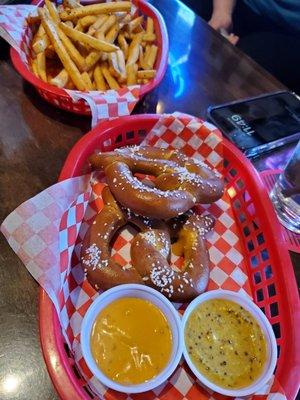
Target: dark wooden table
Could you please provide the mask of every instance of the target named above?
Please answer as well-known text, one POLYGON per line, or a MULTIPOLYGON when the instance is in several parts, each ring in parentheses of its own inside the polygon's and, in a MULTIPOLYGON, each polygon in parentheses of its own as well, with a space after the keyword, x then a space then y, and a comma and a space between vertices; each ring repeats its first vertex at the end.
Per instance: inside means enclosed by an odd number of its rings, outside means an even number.
MULTIPOLYGON (((171 112, 177 110, 205 117, 206 108, 210 105, 282 89, 283 85, 212 30, 188 8, 176 0, 156 0, 151 2, 159 8, 165 19, 170 39, 169 66, 165 77, 159 88, 145 98, 137 108, 137 112, 171 112)), ((22 202, 56 182, 63 162, 72 146, 89 128, 89 119, 80 117, 58 110, 41 100, 33 88, 25 84, 21 78, 14 70, 10 62, 8 48, 5 44, 1 42, 0 62, 0 222, 22 202)), ((52 400, 58 398, 48 376, 42 356, 39 342, 37 310, 38 306, 38 285, 24 267, 1 234, 0 244, 0 400, 30 400, 52 400)))

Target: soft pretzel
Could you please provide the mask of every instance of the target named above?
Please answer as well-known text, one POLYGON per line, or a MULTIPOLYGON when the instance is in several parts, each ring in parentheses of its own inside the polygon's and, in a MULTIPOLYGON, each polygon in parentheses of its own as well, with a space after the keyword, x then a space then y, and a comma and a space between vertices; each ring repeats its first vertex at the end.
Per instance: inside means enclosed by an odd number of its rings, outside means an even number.
MULTIPOLYGON (((161 232, 155 229, 149 230, 143 233, 136 235, 131 244, 131 258, 133 266, 139 273, 143 277, 143 281, 148 285, 158 290, 171 300, 181 302, 189 300, 204 292, 207 286, 209 278, 209 257, 205 242, 205 234, 210 231, 214 224, 214 220, 209 216, 205 216, 191 215, 180 231, 178 243, 184 258, 184 265, 182 271, 176 271, 169 265, 168 258, 163 255, 160 250, 160 242, 161 232)), ((164 239, 169 243, 169 236, 164 239)))
POLYGON ((139 273, 133 268, 124 268, 111 257, 110 243, 117 230, 124 226, 127 222, 131 222, 141 230, 153 227, 163 229, 164 225, 159 221, 150 221, 139 218, 129 211, 123 212, 112 196, 107 186, 102 190, 102 198, 104 202, 104 206, 89 228, 84 238, 81 251, 81 260, 83 268, 91 285, 97 290, 101 289, 105 290, 120 284, 131 283, 138 283, 143 284, 143 281, 139 273))
POLYGON ((169 219, 184 213, 198 203, 210 203, 216 201, 222 196, 224 187, 222 178, 204 163, 187 157, 178 151, 151 147, 141 147, 135 146, 118 149, 113 152, 95 154, 89 158, 92 166, 95 170, 104 170, 108 184, 114 196, 124 207, 129 208, 140 215, 152 218, 169 219), (153 188, 146 185, 133 175, 136 173, 148 174, 156 177, 153 188))
POLYGON ((190 215, 180 231, 177 246, 185 258, 184 271, 180 272, 173 270, 169 263, 171 247, 170 234, 164 222, 137 217, 129 210, 121 209, 111 194, 109 188, 105 187, 102 193, 104 205, 85 235, 81 252, 82 265, 89 281, 96 290, 101 289, 105 290, 117 285, 127 283, 137 283, 152 286, 174 301, 184 301, 192 298, 204 291, 207 285, 209 274, 209 259, 204 237, 213 225, 213 219, 207 216, 203 217, 195 215, 190 215), (132 240, 131 251, 132 267, 124 268, 111 257, 110 243, 116 231, 128 222, 132 223, 142 231, 132 240))

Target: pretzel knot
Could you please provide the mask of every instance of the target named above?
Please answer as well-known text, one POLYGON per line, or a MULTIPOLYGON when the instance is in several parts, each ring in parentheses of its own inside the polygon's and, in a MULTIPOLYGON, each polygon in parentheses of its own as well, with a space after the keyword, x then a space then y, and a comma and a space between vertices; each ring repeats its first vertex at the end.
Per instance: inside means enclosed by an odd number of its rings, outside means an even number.
POLYGON ((81 252, 81 259, 82 265, 89 281, 96 290, 101 289, 105 290, 120 284, 131 283, 145 284, 158 290, 171 300, 183 302, 192 299, 205 290, 209 280, 209 259, 205 241, 205 235, 215 225, 212 216, 199 216, 192 213, 179 231, 177 246, 181 248, 181 252, 184 257, 183 271, 175 271, 170 265, 171 242, 169 230, 165 222, 138 217, 132 213, 126 213, 113 198, 108 187, 104 187, 102 194, 104 205, 85 235, 81 252), (132 265, 128 268, 123 267, 111 257, 110 242, 117 231, 128 223, 132 223, 142 231, 136 235, 131 244, 131 257, 132 265))
POLYGON ((222 196, 224 189, 224 184, 220 175, 211 169, 203 162, 189 158, 178 151, 158 148, 133 146, 116 150, 112 152, 95 154, 90 157, 92 168, 98 170, 104 170, 108 186, 118 202, 123 206, 142 216, 166 220, 185 213, 197 203, 208 204, 217 200, 222 196), (137 173, 147 174, 155 177, 152 185, 147 185, 133 175, 137 173))

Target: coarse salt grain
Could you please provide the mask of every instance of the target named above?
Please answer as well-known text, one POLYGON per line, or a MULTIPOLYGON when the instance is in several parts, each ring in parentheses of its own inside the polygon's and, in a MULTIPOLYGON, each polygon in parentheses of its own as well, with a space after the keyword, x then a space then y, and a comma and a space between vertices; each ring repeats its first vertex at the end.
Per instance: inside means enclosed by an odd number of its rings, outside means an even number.
POLYGON ((86 258, 85 256, 82 261, 84 265, 85 265, 88 267, 96 268, 100 260, 101 253, 99 248, 98 247, 95 243, 92 243, 85 251, 86 258))

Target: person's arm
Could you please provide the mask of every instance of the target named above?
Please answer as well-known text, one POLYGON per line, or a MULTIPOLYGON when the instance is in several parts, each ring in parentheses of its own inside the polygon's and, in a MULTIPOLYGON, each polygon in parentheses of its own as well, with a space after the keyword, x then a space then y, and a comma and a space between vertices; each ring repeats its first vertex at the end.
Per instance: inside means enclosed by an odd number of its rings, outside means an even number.
POLYGON ((218 31, 223 35, 234 45, 239 41, 239 37, 230 32, 232 28, 232 15, 236 4, 236 0, 213 0, 213 12, 210 21, 208 22, 211 27, 218 31))
POLYGON ((232 15, 236 2, 236 0, 213 0, 213 11, 209 24, 211 26, 216 30, 220 31, 219 30, 223 29, 228 32, 229 32, 232 26, 232 15))

